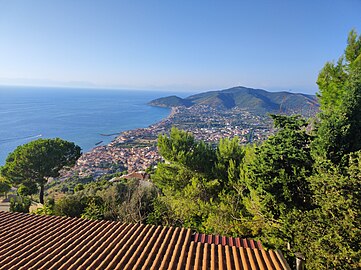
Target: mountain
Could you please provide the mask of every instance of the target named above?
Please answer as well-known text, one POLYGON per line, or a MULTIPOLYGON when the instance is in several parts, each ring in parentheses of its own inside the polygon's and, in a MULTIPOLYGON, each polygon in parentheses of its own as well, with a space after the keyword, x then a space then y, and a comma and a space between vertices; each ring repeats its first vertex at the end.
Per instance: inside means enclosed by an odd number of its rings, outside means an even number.
POLYGON ((317 112, 319 106, 316 96, 297 93, 292 93, 284 91, 280 92, 270 92, 260 89, 254 89, 239 86, 223 90, 211 91, 193 95, 186 98, 182 98, 174 96, 165 97, 153 100, 147 104, 154 106, 167 107, 185 106, 188 107, 198 104, 199 105, 207 105, 219 109, 227 110, 236 107, 261 114, 268 113, 299 113, 305 115, 311 115, 317 112))
POLYGON ((186 99, 183 99, 177 96, 173 95, 174 96, 170 96, 157 99, 150 102, 148 104, 153 106, 162 107, 171 107, 184 106, 189 107, 193 105, 194 104, 190 101, 186 99))

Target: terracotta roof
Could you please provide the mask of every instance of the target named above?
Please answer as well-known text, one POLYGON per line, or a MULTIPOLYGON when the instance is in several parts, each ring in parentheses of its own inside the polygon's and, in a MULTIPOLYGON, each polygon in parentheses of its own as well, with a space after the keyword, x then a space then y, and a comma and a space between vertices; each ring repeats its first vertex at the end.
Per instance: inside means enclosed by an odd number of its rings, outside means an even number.
POLYGON ((49 270, 54 269, 141 269, 258 269, 290 269, 279 251, 265 251, 264 249, 248 248, 211 243, 194 242, 195 238, 190 229, 155 226, 151 225, 128 224, 108 221, 93 221, 77 218, 69 218, 53 216, 42 216, 18 213, 0 212, 0 269, 45 269, 49 270))
POLYGON ((196 243, 197 242, 212 244, 221 245, 225 246, 226 245, 247 248, 258 249, 262 250, 263 248, 261 242, 250 239, 243 239, 238 237, 236 238, 232 237, 228 237, 216 235, 210 235, 195 233, 193 239, 196 243))

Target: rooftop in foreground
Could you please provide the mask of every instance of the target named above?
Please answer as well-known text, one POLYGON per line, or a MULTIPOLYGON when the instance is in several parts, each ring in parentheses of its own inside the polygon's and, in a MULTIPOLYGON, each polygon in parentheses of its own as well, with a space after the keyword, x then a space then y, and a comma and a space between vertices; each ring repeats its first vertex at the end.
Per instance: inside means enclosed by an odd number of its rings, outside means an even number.
POLYGON ((290 269, 280 251, 267 251, 263 249, 259 242, 244 239, 193 234, 190 229, 134 224, 127 224, 109 221, 93 221, 84 219, 34 215, 18 213, 0 212, 0 269, 67 269, 185 269, 290 269))

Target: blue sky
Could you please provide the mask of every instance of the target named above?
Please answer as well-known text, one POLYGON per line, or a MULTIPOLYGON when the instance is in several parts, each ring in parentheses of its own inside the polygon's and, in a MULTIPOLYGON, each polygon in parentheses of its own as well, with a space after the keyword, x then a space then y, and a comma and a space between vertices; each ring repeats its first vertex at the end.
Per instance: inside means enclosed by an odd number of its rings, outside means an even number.
POLYGON ((317 91, 316 81, 318 73, 326 61, 335 60, 343 53, 349 31, 353 28, 361 33, 361 0, 273 1, 201 1, 166 1, 146 0, 142 1, 80 0, 9 0, 0 2, 0 84, 55 85, 109 87, 128 89, 186 90, 197 91, 226 88, 238 85, 274 90, 289 90, 297 92, 313 93, 317 91))

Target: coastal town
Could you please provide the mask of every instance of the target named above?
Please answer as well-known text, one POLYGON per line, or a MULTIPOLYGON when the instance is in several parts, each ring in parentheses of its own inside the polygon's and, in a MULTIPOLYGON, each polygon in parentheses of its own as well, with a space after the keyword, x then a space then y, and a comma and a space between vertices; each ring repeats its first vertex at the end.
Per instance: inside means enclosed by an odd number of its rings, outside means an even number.
POLYGON ((123 132, 110 143, 107 145, 100 145, 88 152, 84 153, 71 170, 65 171, 61 174, 61 179, 65 179, 75 175, 81 178, 91 177, 95 179, 103 175, 117 172, 130 173, 137 171, 143 171, 155 165, 163 160, 157 150, 157 139, 160 134, 168 134, 172 127, 176 127, 192 133, 197 140, 201 140, 214 145, 222 138, 228 138, 239 137, 241 143, 245 144, 265 140, 272 132, 272 123, 269 117, 264 115, 258 115, 237 107, 230 110, 218 110, 209 106, 203 105, 195 105, 188 108, 183 106, 173 107, 169 116, 161 121, 146 128, 141 128, 123 132))

